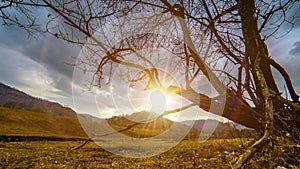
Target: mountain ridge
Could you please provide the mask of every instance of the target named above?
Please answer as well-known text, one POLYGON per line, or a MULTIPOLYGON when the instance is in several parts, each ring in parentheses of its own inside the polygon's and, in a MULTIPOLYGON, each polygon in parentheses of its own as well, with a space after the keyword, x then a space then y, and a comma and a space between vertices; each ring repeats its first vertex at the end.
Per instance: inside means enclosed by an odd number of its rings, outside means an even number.
POLYGON ((77 118, 77 115, 75 111, 68 107, 65 107, 58 103, 52 102, 46 100, 31 96, 24 92, 0 82, 0 138, 11 138, 15 137, 19 139, 26 137, 26 139, 30 138, 29 140, 33 138, 43 138, 51 140, 60 138, 66 139, 67 138, 88 138, 85 132, 82 128, 77 118))
POLYGON ((24 92, 17 89, 4 84, 4 83, 0 82, 0 106, 9 108, 34 111, 36 112, 40 112, 51 113, 55 115, 59 115, 75 117, 76 116, 76 112, 70 108, 62 105, 58 103, 35 97, 32 96, 24 92))

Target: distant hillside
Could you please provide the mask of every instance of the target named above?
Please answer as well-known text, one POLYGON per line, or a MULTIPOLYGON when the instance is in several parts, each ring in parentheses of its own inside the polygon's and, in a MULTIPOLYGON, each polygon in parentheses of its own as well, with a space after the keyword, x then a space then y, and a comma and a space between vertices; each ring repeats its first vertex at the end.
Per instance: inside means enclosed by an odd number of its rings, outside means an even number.
MULTIPOLYGON (((135 125, 129 129, 123 132, 123 134, 133 137, 142 138, 155 136, 160 134, 164 132, 174 125, 174 129, 177 129, 174 133, 183 131, 187 130, 188 126, 184 124, 177 122, 172 121, 165 118, 161 118, 154 120, 158 115, 154 113, 143 111, 142 112, 132 113, 134 114, 123 116, 115 116, 109 119, 107 119, 108 123, 116 130, 121 130, 129 127, 133 125, 135 125), (140 122, 140 124, 136 125, 133 124, 140 122)), ((198 133, 197 129, 192 128, 191 129, 189 133, 186 137, 187 138, 192 138, 193 136, 193 140, 198 133)))
POLYGON ((181 123, 186 125, 188 126, 192 126, 200 132, 204 133, 208 133, 212 134, 211 137, 212 138, 219 138, 246 137, 250 137, 252 133, 253 136, 254 134, 254 133, 252 129, 249 129, 241 125, 231 122, 224 123, 216 120, 211 119, 208 119, 204 120, 199 120, 191 121, 193 120, 183 121, 181 123), (213 132, 213 133, 210 132, 214 131, 213 132))
POLYGON ((77 118, 82 120, 94 122, 103 122, 106 120, 104 119, 103 119, 93 116, 89 114, 77 114, 77 118))
POLYGON ((64 107, 60 104, 37 98, 31 96, 25 93, 14 88, 8 86, 0 82, 0 106, 14 109, 29 110, 27 111, 41 112, 50 113, 55 115, 76 117, 76 112, 75 112, 71 109, 67 107, 64 107))
POLYGON ((77 118, 76 112, 69 108, 63 106, 59 104, 33 97, 23 92, 13 88, 0 83, 0 136, 42 136, 49 137, 51 136, 69 138, 87 137, 79 122, 77 118))
POLYGON ((210 119, 205 119, 207 120, 203 120, 187 121, 180 122, 182 123, 189 126, 192 126, 200 132, 205 133, 209 133, 213 132, 213 133, 214 136, 218 136, 229 127, 228 125, 230 124, 226 123, 223 123, 219 121, 210 119))
POLYGON ((85 138, 87 137, 76 117, 64 116, 60 116, 54 115, 50 113, 43 113, 31 111, 1 107, 0 108, 0 136, 41 136, 48 137, 53 136, 67 138, 85 138))

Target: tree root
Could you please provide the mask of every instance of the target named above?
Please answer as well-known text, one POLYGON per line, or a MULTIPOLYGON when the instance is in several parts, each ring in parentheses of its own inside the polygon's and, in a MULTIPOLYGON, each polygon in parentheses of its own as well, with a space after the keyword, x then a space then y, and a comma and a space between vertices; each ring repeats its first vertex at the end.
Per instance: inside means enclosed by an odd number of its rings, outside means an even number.
POLYGON ((254 154, 257 150, 261 149, 261 147, 267 143, 271 135, 270 134, 267 130, 266 130, 263 136, 264 137, 262 137, 251 146, 239 157, 238 161, 234 164, 232 168, 235 169, 241 168, 243 164, 247 161, 250 156, 254 154))

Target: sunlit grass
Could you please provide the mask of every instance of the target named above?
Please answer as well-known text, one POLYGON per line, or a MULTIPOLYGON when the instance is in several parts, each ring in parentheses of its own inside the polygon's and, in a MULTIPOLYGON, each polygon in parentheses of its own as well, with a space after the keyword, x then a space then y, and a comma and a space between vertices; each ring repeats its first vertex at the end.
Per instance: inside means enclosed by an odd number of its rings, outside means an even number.
MULTIPOLYGON (((211 140, 201 143, 197 141, 191 141, 187 140, 183 141, 168 151, 158 155, 146 158, 130 158, 119 156, 104 150, 93 142, 87 144, 82 148, 70 152, 71 147, 77 146, 81 142, 14 142, 10 143, 0 142, 0 168, 231 168, 234 163, 245 150, 245 147, 249 146, 253 143, 254 139, 219 139, 215 140, 211 140)), ((299 164, 299 149, 276 145, 273 149, 267 148, 262 151, 257 153, 246 163, 245 168, 261 168, 261 166, 268 168, 275 168, 278 166, 286 166, 290 168, 296 168, 299 164)), ((165 144, 162 140, 160 143, 165 144)))
MULTIPOLYGON (((238 144, 235 140, 227 141, 221 140, 223 141, 209 141, 206 143, 201 143, 194 141, 184 141, 179 144, 170 150, 162 154, 147 158, 128 158, 119 156, 106 151, 94 143, 90 143, 80 149, 73 151, 69 151, 70 148, 80 143, 76 142, 24 142, 4 143, 0 143, 0 159, 1 167, 8 168, 68 168, 149 168, 184 168, 182 167, 191 168, 201 168, 201 166, 208 166, 215 167, 221 164, 225 160, 222 155, 229 155, 224 153, 223 146, 229 146, 232 148, 228 152, 234 152, 238 148, 238 144), (220 148, 221 143, 223 144, 220 148)), ((228 162, 222 166, 225 167, 229 167, 228 162)), ((166 144, 162 140, 160 144, 166 144)), ((236 154, 232 154, 232 156, 236 156, 236 154)))
POLYGON ((49 136, 66 137, 70 138, 75 137, 87 137, 84 132, 80 125, 76 116, 72 117, 68 116, 57 116, 53 114, 40 112, 26 111, 28 110, 13 109, 4 107, 0 107, 0 135, 5 135, 28 136, 49 136))

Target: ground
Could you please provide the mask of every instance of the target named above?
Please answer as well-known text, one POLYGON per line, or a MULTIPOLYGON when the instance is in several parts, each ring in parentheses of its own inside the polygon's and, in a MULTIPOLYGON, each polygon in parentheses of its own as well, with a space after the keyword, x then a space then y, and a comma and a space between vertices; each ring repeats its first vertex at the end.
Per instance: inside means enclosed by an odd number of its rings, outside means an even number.
MULTIPOLYGON (((70 151, 71 147, 77 146, 81 142, 73 141, 57 142, 53 141, 17 142, 0 142, 0 167, 3 168, 230 168, 237 159, 240 154, 245 150, 244 146, 248 146, 253 143, 253 139, 221 139, 219 140, 211 140, 204 143, 200 143, 196 141, 183 141, 172 149, 162 154, 147 158, 128 158, 119 156, 106 151, 97 145, 91 142, 82 148, 76 150, 70 151)), ((275 168, 279 166, 284 166, 293 168, 297 168, 296 164, 299 164, 299 152, 287 152, 295 161, 290 161, 288 165, 286 158, 281 161, 279 157, 274 159, 275 161, 270 160, 271 157, 260 157, 259 154, 247 163, 245 168, 275 168)), ((269 156, 275 155, 274 153, 269 156)))

